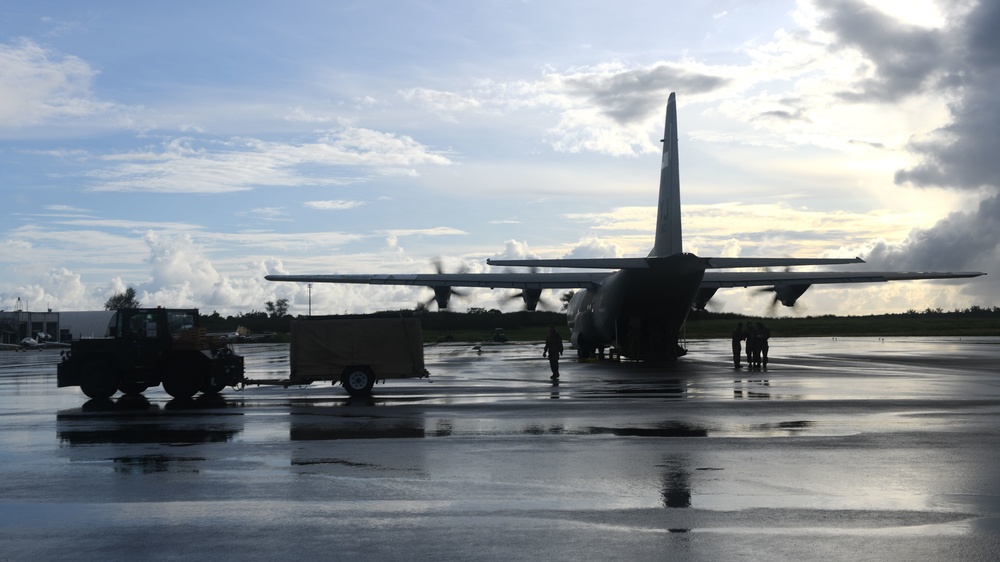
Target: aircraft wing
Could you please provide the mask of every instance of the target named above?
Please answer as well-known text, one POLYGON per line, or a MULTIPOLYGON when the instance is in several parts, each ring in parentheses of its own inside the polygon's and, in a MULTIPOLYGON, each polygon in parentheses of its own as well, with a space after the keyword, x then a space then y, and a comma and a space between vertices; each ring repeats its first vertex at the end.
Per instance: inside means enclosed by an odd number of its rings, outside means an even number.
POLYGON ((953 279, 977 277, 986 274, 981 272, 890 272, 870 271, 848 272, 749 272, 741 273, 709 271, 705 273, 701 285, 702 289, 760 286, 768 286, 859 283, 869 283, 902 280, 953 279))
POLYGON ((380 285, 404 285, 430 287, 473 287, 527 289, 552 289, 595 288, 611 273, 579 273, 516 273, 394 274, 328 274, 306 275, 266 275, 265 279, 272 281, 315 283, 346 283, 380 285))
MULTIPOLYGON (((661 266, 668 267, 677 260, 677 256, 662 257, 630 258, 526 259, 487 259, 487 264, 493 266, 548 267, 604 269, 642 269, 661 266)), ((753 268, 852 264, 865 262, 860 258, 729 258, 713 257, 701 259, 707 269, 753 268)))

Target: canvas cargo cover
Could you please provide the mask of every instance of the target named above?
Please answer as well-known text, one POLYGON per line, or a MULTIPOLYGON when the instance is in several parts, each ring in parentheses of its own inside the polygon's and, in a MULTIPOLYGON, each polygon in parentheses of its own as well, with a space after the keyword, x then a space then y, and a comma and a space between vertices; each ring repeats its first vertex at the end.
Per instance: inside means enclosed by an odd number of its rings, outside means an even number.
POLYGON ((290 363, 292 379, 301 378, 329 380, 339 380, 346 366, 369 366, 377 379, 421 377, 426 375, 423 357, 423 338, 420 320, 415 318, 355 318, 351 319, 315 319, 295 321, 291 324, 290 363))

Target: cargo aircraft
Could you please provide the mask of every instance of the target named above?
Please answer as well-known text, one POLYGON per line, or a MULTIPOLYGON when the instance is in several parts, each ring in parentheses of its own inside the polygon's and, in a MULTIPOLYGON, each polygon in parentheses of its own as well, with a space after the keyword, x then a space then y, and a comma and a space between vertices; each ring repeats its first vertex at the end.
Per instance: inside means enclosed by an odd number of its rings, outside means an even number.
POLYGON ((518 288, 527 310, 535 310, 544 289, 577 289, 566 310, 572 343, 582 356, 614 345, 622 355, 635 359, 674 359, 687 352, 679 344, 679 336, 690 311, 704 308, 718 289, 757 287, 773 294, 774 302, 791 307, 812 284, 868 283, 904 280, 968 278, 985 274, 980 272, 963 272, 789 271, 791 267, 864 263, 861 258, 841 259, 700 257, 682 250, 677 124, 675 94, 671 93, 667 104, 654 243, 647 257, 628 258, 487 260, 488 265, 534 268, 529 273, 443 273, 390 275, 366 274, 268 275, 267 280, 315 283, 349 283, 422 286, 431 288, 439 308, 445 309, 456 287, 518 288), (569 272, 536 272, 535 268, 563 268, 592 270, 569 272), (766 268, 782 268, 782 271, 766 271, 766 268), (748 271, 718 271, 741 268, 748 271))

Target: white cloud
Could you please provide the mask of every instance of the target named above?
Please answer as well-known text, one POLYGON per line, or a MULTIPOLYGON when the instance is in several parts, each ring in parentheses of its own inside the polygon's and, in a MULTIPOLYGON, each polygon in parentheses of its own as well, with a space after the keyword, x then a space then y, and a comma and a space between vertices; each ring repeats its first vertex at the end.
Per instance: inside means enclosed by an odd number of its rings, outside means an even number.
POLYGON ((250 209, 250 214, 266 221, 285 221, 290 220, 290 213, 282 207, 262 207, 258 208, 250 209))
MULTIPOLYGON (((454 252, 473 271, 502 238, 496 217, 517 217, 519 238, 547 241, 534 247, 509 239, 502 252, 506 257, 644 255, 652 241, 655 196, 637 198, 655 188, 655 164, 635 174, 606 156, 655 158, 667 93, 676 89, 681 104, 683 153, 700 158, 698 170, 682 169, 686 192, 707 201, 757 201, 761 204, 684 205, 686 249, 704 255, 870 255, 910 267, 965 254, 935 242, 958 239, 971 265, 1000 259, 989 238, 996 209, 992 195, 997 135, 990 102, 996 75, 987 71, 996 60, 989 5, 918 2, 903 8, 880 0, 799 1, 793 27, 775 31, 761 26, 739 52, 712 52, 692 43, 691 51, 624 49, 608 55, 619 44, 596 36, 590 49, 560 60, 555 50, 539 59, 460 67, 436 66, 433 77, 393 72, 367 76, 360 70, 349 81, 329 66, 306 68, 290 90, 259 66, 274 88, 262 91, 224 82, 192 85, 179 66, 172 89, 128 74, 111 59, 85 61, 27 41, 0 46, 0 131, 23 138, 46 126, 59 141, 29 151, 12 142, 5 153, 40 159, 34 182, 53 191, 33 190, 21 199, 38 198, 60 221, 41 222, 51 215, 20 210, 5 232, 0 261, 16 282, 0 280, 3 297, 22 290, 27 299, 97 303, 117 286, 141 285, 143 294, 161 304, 213 307, 232 312, 256 308, 279 295, 304 304, 303 286, 263 282, 264 272, 286 266, 294 272, 390 272, 428 270, 426 256, 454 252), (237 226, 204 227, 187 217, 110 210, 76 196, 81 175, 91 191, 199 194, 242 192, 237 196, 212 198, 244 221, 237 226), (463 197, 495 196, 496 205, 479 205, 456 227, 423 228, 451 221, 441 208, 376 217, 362 225, 348 220, 361 213, 321 214, 301 210, 350 210, 379 195, 351 188, 339 200, 315 187, 363 183, 395 202, 446 201, 456 210, 463 197), (122 105, 105 102, 94 92, 119 91, 152 106, 130 113, 160 122, 136 138, 94 138, 102 133, 78 125, 128 117, 122 105), (950 182, 968 188, 963 200, 891 183, 897 169, 901 179, 925 186, 950 182), (544 199, 547 207, 574 210, 545 221, 509 201, 544 199), (578 213, 583 198, 623 205, 606 213, 578 213), (713 167, 774 180, 720 182, 713 167), (979 8, 977 33, 962 14, 979 8), (987 199, 978 211, 967 205, 974 196, 987 199), (428 114, 464 124, 444 127, 428 114), (967 211, 935 223, 950 209, 967 211), (963 62, 951 76, 947 61, 963 62)), ((883 296, 892 307, 909 299, 951 303, 956 295, 929 284, 902 284, 875 290, 811 289, 805 300, 815 313, 831 308, 828 299, 874 311, 883 296)), ((418 301, 422 291, 404 288, 314 286, 314 310, 353 311, 418 301)), ((713 17, 729 25, 736 18, 722 11, 713 17)), ((104 198, 139 202, 142 194, 104 198)))
POLYGON ((438 115, 443 119, 452 122, 457 121, 455 114, 463 112, 476 111, 482 108, 481 102, 473 98, 450 92, 439 91, 423 88, 413 88, 399 92, 404 100, 417 105, 430 112, 438 115))
POLYGON ((91 82, 97 73, 85 62, 77 57, 62 55, 28 40, 23 40, 15 44, 0 44, 0 128, 19 127, 57 120, 85 117, 108 112, 116 108, 114 104, 97 100, 91 89, 91 82))
POLYGON ((362 201, 332 200, 324 200, 320 201, 306 201, 303 206, 318 210, 349 210, 363 205, 366 203, 362 201))
POLYGON ((301 105, 290 109, 285 117, 286 120, 291 121, 310 123, 328 123, 334 121, 335 119, 329 116, 315 114, 305 110, 301 105))
POLYGON ((581 241, 569 252, 562 257, 569 259, 604 258, 615 258, 622 257, 622 250, 616 243, 609 241, 596 238, 590 238, 581 241))
POLYGON ((247 138, 213 142, 205 142, 190 138, 176 138, 168 140, 158 149, 108 155, 102 159, 117 163, 111 167, 92 171, 87 174, 93 181, 90 191, 184 193, 221 193, 243 191, 262 186, 281 187, 346 184, 365 181, 364 170, 371 169, 378 173, 414 174, 412 170, 397 171, 402 167, 450 164, 450 160, 442 154, 431 150, 407 136, 349 127, 320 134, 314 142, 294 144, 247 138), (363 175, 349 175, 336 171, 338 167, 360 168, 363 175), (306 172, 305 167, 324 166, 323 175, 306 172))
POLYGON ((379 231, 379 234, 383 234, 396 238, 404 236, 441 236, 464 235, 469 234, 462 230, 449 227, 433 227, 435 228, 413 229, 395 229, 379 231))
POLYGON ((88 213, 92 211, 88 211, 90 210, 74 207, 74 206, 58 204, 54 204, 52 205, 47 205, 44 207, 48 210, 61 213, 88 213))

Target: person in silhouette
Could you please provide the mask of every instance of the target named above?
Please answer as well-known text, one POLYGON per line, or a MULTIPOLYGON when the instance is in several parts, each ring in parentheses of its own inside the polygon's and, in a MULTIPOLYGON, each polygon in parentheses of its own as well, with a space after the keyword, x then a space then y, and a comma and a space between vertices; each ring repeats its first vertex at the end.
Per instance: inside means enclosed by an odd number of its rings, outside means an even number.
POLYGON ((757 322, 756 327, 756 345, 758 356, 757 368, 764 368, 766 369, 768 361, 768 353, 770 332, 761 322, 757 322))
POLYGON ((746 339, 746 334, 743 328, 743 323, 741 321, 732 333, 732 347, 734 368, 741 369, 742 341, 746 339))
POLYGON ((746 325, 745 337, 746 343, 745 350, 746 358, 749 368, 754 368, 754 354, 756 349, 757 337, 756 330, 752 322, 748 322, 746 325))
POLYGON ((561 337, 557 332, 554 326, 550 326, 549 334, 546 338, 543 350, 543 357, 548 356, 552 374, 550 378, 555 381, 559 379, 558 359, 563 352, 563 346, 561 337))

